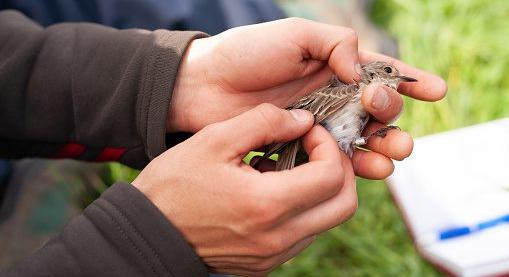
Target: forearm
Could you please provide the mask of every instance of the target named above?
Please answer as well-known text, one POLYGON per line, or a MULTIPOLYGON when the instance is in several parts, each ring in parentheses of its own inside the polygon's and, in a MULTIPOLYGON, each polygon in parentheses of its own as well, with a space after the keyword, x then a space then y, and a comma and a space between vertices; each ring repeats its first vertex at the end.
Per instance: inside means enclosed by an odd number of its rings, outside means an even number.
POLYGON ((118 30, 93 24, 60 24, 44 29, 19 13, 8 11, 0 13, 0 39, 4 44, 0 51, 0 156, 15 158, 30 156, 79 159, 101 161, 116 160, 139 168, 166 149, 165 141, 167 114, 171 96, 181 57, 191 39, 205 35, 194 32, 172 32, 163 30, 152 32, 140 30, 118 30))
POLYGON ((106 192, 86 209, 83 214, 73 219, 64 229, 60 235, 51 240, 42 248, 6 273, 6 276, 161 276, 207 276, 207 271, 201 260, 193 251, 180 234, 151 202, 133 186, 126 184, 116 184, 106 192))

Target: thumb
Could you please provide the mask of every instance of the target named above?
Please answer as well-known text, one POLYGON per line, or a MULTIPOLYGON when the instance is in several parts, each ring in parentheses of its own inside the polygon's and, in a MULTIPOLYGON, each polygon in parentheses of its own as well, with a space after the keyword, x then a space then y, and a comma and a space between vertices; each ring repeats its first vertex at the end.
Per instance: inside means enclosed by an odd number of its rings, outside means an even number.
POLYGON ((217 128, 220 133, 214 139, 224 140, 220 143, 229 145, 228 149, 231 149, 230 156, 235 157, 244 154, 254 149, 273 143, 290 141, 302 136, 312 128, 314 120, 312 115, 309 111, 301 110, 288 110, 282 109, 270 104, 262 104, 248 111, 229 120, 217 124, 217 128))
POLYGON ((361 99, 364 109, 372 115, 378 121, 382 123, 387 123, 395 120, 402 113, 403 107, 404 102, 401 96, 397 91, 390 88, 382 84, 371 84, 365 88, 362 93, 361 99))

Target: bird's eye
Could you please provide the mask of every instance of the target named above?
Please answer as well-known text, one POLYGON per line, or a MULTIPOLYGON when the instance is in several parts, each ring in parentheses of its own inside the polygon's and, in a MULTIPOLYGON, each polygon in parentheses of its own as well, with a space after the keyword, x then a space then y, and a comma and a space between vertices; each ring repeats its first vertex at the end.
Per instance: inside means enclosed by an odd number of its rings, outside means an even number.
POLYGON ((372 79, 374 78, 375 74, 376 73, 371 73, 369 74, 372 79))
POLYGON ((390 74, 391 72, 392 74, 392 68, 388 67, 385 67, 384 70, 385 72, 390 74))

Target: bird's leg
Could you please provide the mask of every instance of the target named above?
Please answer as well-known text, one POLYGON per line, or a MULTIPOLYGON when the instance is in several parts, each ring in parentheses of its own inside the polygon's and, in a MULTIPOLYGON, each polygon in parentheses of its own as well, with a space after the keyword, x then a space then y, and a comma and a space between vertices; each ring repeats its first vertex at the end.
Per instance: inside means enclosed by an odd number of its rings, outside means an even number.
POLYGON ((353 145, 357 147, 362 146, 367 144, 369 138, 375 136, 383 138, 387 135, 388 131, 395 129, 400 130, 402 130, 397 126, 390 125, 382 128, 381 128, 365 137, 360 137, 356 139, 353 143, 353 145))
POLYGON ((376 131, 372 133, 367 137, 368 139, 373 136, 377 136, 383 138, 387 135, 388 131, 395 129, 397 130, 401 130, 401 128, 397 126, 391 125, 384 127, 379 129, 376 131))

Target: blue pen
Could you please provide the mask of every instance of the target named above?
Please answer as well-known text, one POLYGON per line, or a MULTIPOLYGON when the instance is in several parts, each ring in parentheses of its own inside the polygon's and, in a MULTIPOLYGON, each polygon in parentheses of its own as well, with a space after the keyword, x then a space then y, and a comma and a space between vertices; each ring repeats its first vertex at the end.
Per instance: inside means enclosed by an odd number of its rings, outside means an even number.
POLYGON ((484 221, 472 226, 460 226, 443 230, 439 232, 439 240, 446 240, 458 237, 467 235, 486 229, 491 228, 504 223, 509 223, 509 214, 490 220, 484 221))

